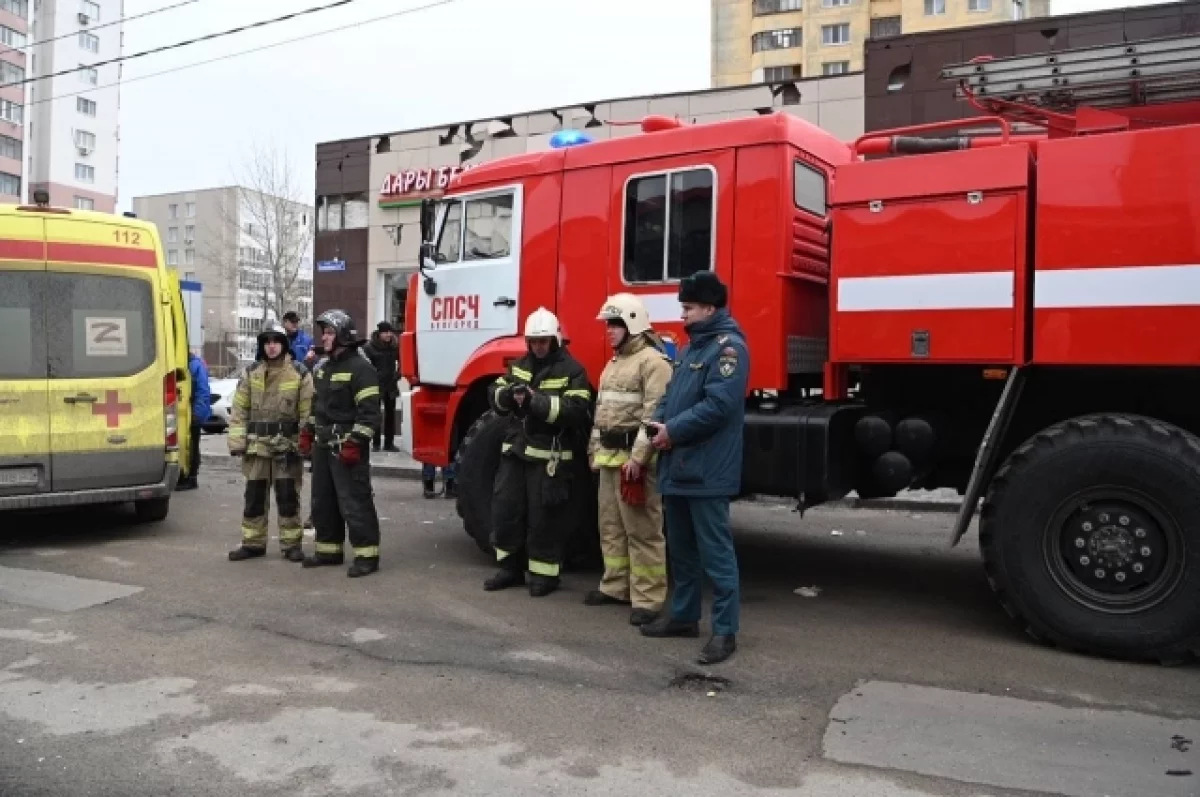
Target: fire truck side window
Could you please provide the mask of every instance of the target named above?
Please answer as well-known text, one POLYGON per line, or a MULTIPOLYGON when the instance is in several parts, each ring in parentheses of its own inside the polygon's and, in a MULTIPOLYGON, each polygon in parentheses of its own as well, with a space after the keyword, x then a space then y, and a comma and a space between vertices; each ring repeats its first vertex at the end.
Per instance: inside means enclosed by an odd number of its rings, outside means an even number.
POLYGON ((466 201, 465 247, 464 260, 470 261, 506 257, 510 252, 510 246, 514 198, 512 193, 466 201))
POLYGON ((797 208, 804 210, 817 216, 824 217, 827 212, 827 195, 826 178, 822 173, 797 160, 794 165, 794 201, 797 208))
POLYGON ((449 263, 458 262, 460 253, 462 231, 461 227, 462 203, 456 202, 449 205, 447 209, 438 244, 436 259, 436 263, 449 263))
POLYGON ((626 185, 623 273, 626 282, 637 283, 677 281, 698 271, 712 268, 713 251, 714 171, 705 167, 633 178, 626 185))

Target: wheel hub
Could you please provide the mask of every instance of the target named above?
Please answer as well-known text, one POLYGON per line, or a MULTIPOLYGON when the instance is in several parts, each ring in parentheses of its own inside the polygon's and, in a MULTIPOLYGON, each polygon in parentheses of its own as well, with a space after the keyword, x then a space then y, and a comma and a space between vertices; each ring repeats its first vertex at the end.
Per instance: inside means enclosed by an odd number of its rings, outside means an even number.
POLYGON ((1049 563, 1057 580, 1075 600, 1096 609, 1111 611, 1131 611, 1141 609, 1158 602, 1174 585, 1179 551, 1164 517, 1132 500, 1105 498, 1097 500, 1078 500, 1060 509, 1056 516, 1059 534, 1050 540, 1049 563))

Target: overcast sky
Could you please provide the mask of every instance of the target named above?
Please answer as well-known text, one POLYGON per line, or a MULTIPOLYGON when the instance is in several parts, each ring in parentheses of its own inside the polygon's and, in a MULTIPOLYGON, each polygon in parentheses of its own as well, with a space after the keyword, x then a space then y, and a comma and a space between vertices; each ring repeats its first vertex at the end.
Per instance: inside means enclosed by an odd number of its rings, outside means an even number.
MULTIPOLYGON (((288 39, 435 4, 439 0, 357 0, 349 5, 261 29, 127 62, 121 91, 120 210, 129 209, 134 196, 229 184, 246 150, 257 144, 287 152, 308 197, 312 194, 316 142, 622 96, 700 89, 709 86, 710 0, 440 0, 446 4, 259 52, 139 81, 146 75, 288 39)), ((330 2, 322 0, 200 0, 190 5, 125 24, 126 54, 330 2)), ((1104 0, 1052 0, 1055 14, 1142 4, 1104 0)), ((178 0, 125 0, 126 17, 170 4, 178 0)))

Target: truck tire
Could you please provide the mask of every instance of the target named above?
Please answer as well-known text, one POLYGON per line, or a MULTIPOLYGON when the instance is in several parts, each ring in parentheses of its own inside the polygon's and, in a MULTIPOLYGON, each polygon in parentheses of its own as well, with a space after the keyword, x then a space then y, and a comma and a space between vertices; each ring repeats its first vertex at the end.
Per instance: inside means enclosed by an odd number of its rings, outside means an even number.
MULTIPOLYGON (((467 533, 484 553, 493 555, 491 507, 493 486, 499 465, 507 420, 489 410, 473 423, 460 443, 456 459, 457 498, 456 509, 467 533)), ((594 568, 600 561, 596 479, 588 468, 583 451, 576 451, 572 463, 574 484, 571 491, 570 527, 564 531, 567 535, 563 567, 573 570, 594 568)))
POLYGON ((1121 414, 1099 414, 1070 419, 1039 432, 1012 453, 992 481, 981 512, 980 544, 989 583, 1007 612, 1033 637, 1071 650, 1117 658, 1177 663, 1200 651, 1200 439, 1176 426, 1146 417, 1121 414))
POLYGON ((134 502, 135 513, 138 521, 144 523, 163 521, 169 514, 170 497, 164 498, 148 499, 134 502))

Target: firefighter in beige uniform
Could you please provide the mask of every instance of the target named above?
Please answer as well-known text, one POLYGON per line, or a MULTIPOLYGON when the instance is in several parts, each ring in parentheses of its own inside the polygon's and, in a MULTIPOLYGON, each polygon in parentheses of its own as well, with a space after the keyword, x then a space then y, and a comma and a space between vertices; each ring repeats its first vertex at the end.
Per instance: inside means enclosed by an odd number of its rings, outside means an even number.
POLYGON ((642 425, 651 416, 665 392, 673 372, 668 357, 660 350, 661 342, 650 326, 648 312, 640 300, 632 294, 622 293, 609 297, 597 318, 607 321, 607 337, 614 354, 601 375, 593 429, 588 443, 591 466, 599 472, 599 525, 605 570, 599 589, 589 592, 583 601, 589 606, 632 603, 631 624, 640 626, 657 618, 667 595, 667 569, 661 498, 657 492, 654 462, 656 455, 642 425))
POLYGON ((228 553, 230 561, 238 561, 265 555, 268 527, 269 493, 273 485, 278 504, 280 544, 283 556, 294 563, 304 559, 301 548, 303 531, 300 514, 300 495, 303 477, 303 462, 298 449, 301 422, 310 415, 314 390, 312 378, 303 366, 295 362, 290 354, 286 330, 276 322, 267 322, 259 336, 256 362, 249 367, 240 381, 232 401, 232 416, 228 432, 228 444, 231 455, 243 457, 243 473, 246 479, 241 546, 228 553))

